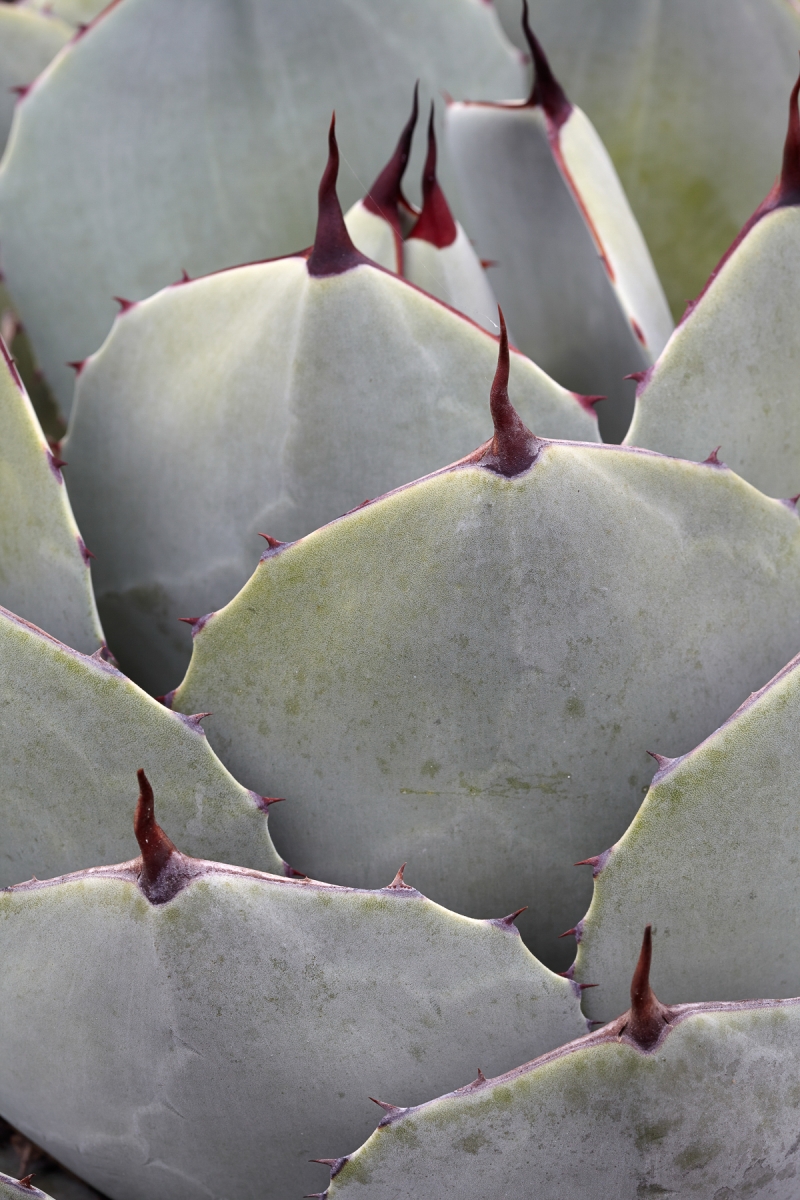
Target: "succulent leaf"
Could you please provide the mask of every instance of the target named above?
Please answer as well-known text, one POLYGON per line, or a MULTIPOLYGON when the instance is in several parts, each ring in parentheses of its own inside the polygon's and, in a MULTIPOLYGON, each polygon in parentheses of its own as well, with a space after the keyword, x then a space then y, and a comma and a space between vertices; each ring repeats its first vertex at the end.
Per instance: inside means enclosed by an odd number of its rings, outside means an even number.
POLYGON ((489 1070, 504 1070, 534 1049, 544 1051, 586 1029, 575 986, 544 969, 516 936, 488 921, 473 921, 442 909, 407 885, 368 892, 279 877, 188 858, 172 845, 161 863, 152 848, 166 837, 141 807, 150 805, 144 790, 137 822, 142 858, 41 883, 27 883, 0 893, 0 1038, 0 1111, 113 1200, 253 1195, 279 1200, 312 1189, 321 1171, 306 1160, 367 1136, 375 1121, 369 1093, 408 1106, 453 1085, 479 1061, 489 1070), (76 1072, 92 1086, 75 1088, 76 1072))
POLYGON ((63 464, 48 446, 14 362, 0 336, 0 576, 0 603, 78 650, 92 654, 104 643, 93 594, 86 549, 76 524, 64 484, 61 468, 63 464))
MULTIPOLYGON (((189 662, 191 641, 179 618, 207 613, 227 603, 249 578, 263 550, 260 534, 287 541, 298 538, 369 498, 465 455, 489 430, 485 399, 497 352, 497 340, 405 281, 365 261, 350 241, 335 194, 335 138, 320 194, 320 225, 312 253, 248 266, 172 287, 120 314, 106 343, 84 366, 77 379, 75 412, 64 452, 70 462, 71 492, 84 533, 96 551, 95 589, 111 645, 124 669, 150 691, 161 693, 178 684, 189 662)), ((598 438, 595 414, 521 354, 511 354, 512 384, 523 418, 540 433, 591 440, 598 438)))
POLYGON ((788 496, 800 489, 800 418, 798 414, 800 341, 795 315, 800 299, 800 121, 798 112, 799 79, 791 93, 789 122, 782 171, 777 184, 757 210, 712 275, 699 298, 693 302, 654 367, 639 383, 633 422, 625 439, 628 443, 690 458, 701 458, 712 443, 721 442, 726 463, 769 496, 788 496))
POLYGON ((193 277, 237 263, 283 254, 310 242, 314 227, 314 192, 323 162, 316 135, 335 107, 343 129, 353 133, 344 188, 346 206, 354 202, 396 133, 397 113, 404 111, 416 76, 424 94, 517 95, 523 86, 522 66, 504 38, 492 7, 477 0, 409 0, 399 10, 394 0, 364 6, 330 0, 322 14, 316 1, 241 0, 236 5, 178 0, 129 0, 112 6, 69 49, 20 106, 17 135, 0 172, 0 234, 4 272, 45 373, 66 413, 71 403, 72 379, 64 363, 84 358, 101 344, 113 319, 112 295, 138 300, 175 279, 185 267, 193 277))
POLYGON ((210 749, 198 721, 187 721, 152 699, 100 657, 79 654, 6 611, 0 609, 0 701, 3 713, 0 736, 0 888, 32 875, 49 876, 120 858, 130 841, 131 790, 137 768, 144 767, 159 790, 164 817, 190 850, 280 873, 284 866, 268 835, 264 800, 237 784, 210 749))
MULTIPOLYGON (((530 0, 532 19, 570 93, 590 115, 610 153, 654 259, 676 318, 682 313, 687 299, 696 295, 714 265, 769 186, 775 172, 774 156, 785 124, 785 99, 796 73, 800 18, 795 0, 673 0, 655 7, 643 0, 530 0)), ((519 0, 495 0, 508 35, 525 49, 519 22, 519 0)))
POLYGON ((796 866, 800 851, 797 805, 799 756, 794 750, 800 718, 800 659, 795 659, 749 699, 714 733, 681 759, 662 761, 638 815, 607 857, 595 879, 593 903, 579 926, 575 977, 602 985, 584 1000, 590 1017, 606 1016, 620 1007, 619 978, 644 921, 653 921, 661 935, 656 975, 657 989, 669 999, 688 994, 704 1000, 758 995, 791 996, 800 992, 800 971, 793 954, 785 951, 797 941, 800 903, 796 866))
POLYGON ((426 894, 473 917, 530 904, 520 928, 541 959, 554 962, 553 938, 577 920, 588 904, 590 879, 569 865, 617 839, 635 813, 654 767, 647 746, 682 755, 794 652, 800 628, 795 601, 800 577, 800 528, 795 511, 762 495, 728 470, 622 448, 544 440, 527 431, 508 401, 502 356, 492 397, 496 437, 460 462, 360 508, 300 541, 268 552, 241 593, 196 632, 190 669, 173 702, 179 711, 214 710, 209 736, 230 769, 251 786, 294 798, 275 815, 282 847, 298 868, 333 881, 375 886, 405 858, 426 894))
POLYGON ((0 155, 5 147, 11 126, 15 106, 20 92, 32 83, 69 39, 72 34, 70 27, 56 17, 33 11, 27 11, 19 5, 4 3, 0 5, 0 155))
POLYGON ((386 1117, 363 1147, 332 1165, 328 1200, 362 1197, 367 1187, 370 1200, 394 1200, 398 1196, 457 1195, 465 1200, 498 1200, 510 1196, 535 1195, 538 1200, 593 1200, 598 1196, 692 1196, 717 1198, 757 1195, 793 1200, 797 1190, 796 1084, 800 1038, 800 999, 684 1004, 667 1009, 656 1000, 647 981, 649 929, 631 989, 631 1009, 610 1025, 495 1079, 481 1078, 449 1095, 386 1117))
POLYGON ((610 398, 599 415, 604 439, 620 441, 629 425, 634 392, 623 376, 648 367, 662 349, 672 329, 670 313, 648 251, 610 159, 588 117, 565 98, 533 33, 529 33, 537 74, 527 103, 451 103, 446 111, 446 139, 459 181, 467 221, 481 255, 496 263, 491 281, 520 348, 565 386, 584 392, 603 393, 610 398))

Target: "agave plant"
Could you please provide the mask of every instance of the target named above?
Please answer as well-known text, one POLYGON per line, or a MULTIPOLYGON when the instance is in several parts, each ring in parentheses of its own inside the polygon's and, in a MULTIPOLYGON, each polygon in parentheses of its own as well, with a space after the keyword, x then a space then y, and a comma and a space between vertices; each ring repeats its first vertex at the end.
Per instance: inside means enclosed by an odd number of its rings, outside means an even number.
MULTIPOLYGON (((800 975, 791 949, 799 928, 800 533, 797 303, 800 185, 800 80, 791 91, 781 174, 675 329, 637 217, 657 250, 679 243, 670 299, 689 252, 736 231, 685 227, 673 218, 693 168, 666 139, 671 192, 654 198, 621 150, 595 75, 568 61, 561 5, 523 4, 520 39, 534 63, 532 84, 483 0, 285 6, 274 0, 118 0, 103 12, 94 0, 0 5, 0 76, 21 87, 0 176, 3 285, 0 407, 0 1173, 0 1198, 137 1200, 318 1197, 685 1197, 796 1199, 800 975), (534 31, 541 28, 582 105, 568 99, 534 31), (413 142, 422 107, 428 135, 413 142)), ((686 70, 714 55, 698 26, 716 10, 675 4, 663 21, 665 53, 693 41, 686 70)), ((764 2, 753 51, 799 26, 789 9, 764 2)), ((745 154, 721 175, 718 195, 747 195, 761 176, 745 154)), ((614 47, 618 13, 602 2, 590 18, 614 47)), ((747 16, 734 4, 722 48, 733 57, 747 16)), ((641 13, 626 34, 643 50, 652 34, 641 13)), ((721 135, 713 108, 694 122, 705 139, 721 135)))

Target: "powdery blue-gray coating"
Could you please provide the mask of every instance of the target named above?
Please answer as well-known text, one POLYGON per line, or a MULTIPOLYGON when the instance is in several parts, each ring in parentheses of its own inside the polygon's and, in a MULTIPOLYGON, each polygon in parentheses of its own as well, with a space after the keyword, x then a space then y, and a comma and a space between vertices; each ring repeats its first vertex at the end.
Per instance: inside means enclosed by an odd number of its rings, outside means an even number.
MULTIPOLYGON (((364 264, 340 274, 311 277, 312 260, 296 257, 240 268, 167 289, 121 315, 103 348, 89 360, 78 378, 72 427, 65 446, 76 513, 97 556, 94 579, 108 638, 124 669, 146 688, 160 694, 178 685, 188 665, 192 639, 178 618, 200 616, 227 603, 248 580, 264 548, 263 533, 284 541, 300 537, 358 504, 467 454, 492 431, 487 397, 497 358, 497 339, 393 275, 364 264)), ((597 440, 596 417, 522 354, 512 354, 512 389, 522 417, 538 434, 597 440)))
POLYGON ((798 1000, 712 1007, 687 1005, 654 1050, 644 1053, 612 1030, 592 1036, 508 1074, 392 1117, 337 1171, 326 1194, 332 1200, 368 1195, 371 1200, 424 1200, 450 1194, 466 1200, 501 1200, 523 1194, 546 1200, 671 1196, 712 1200, 792 1200, 797 1195, 800 1016, 798 1000))
POLYGON ((800 210, 796 205, 779 209, 763 217, 746 235, 685 320, 680 324, 652 371, 639 385, 633 421, 625 440, 630 444, 691 458, 703 457, 715 444, 728 465, 769 495, 788 497, 800 492, 800 335, 792 316, 800 302, 800 210))
POLYGON ((577 391, 608 396, 598 412, 605 440, 621 442, 630 422, 634 387, 623 378, 652 364, 673 329, 667 304, 645 243, 606 150, 586 115, 564 99, 565 110, 552 115, 541 103, 506 105, 467 103, 449 105, 446 115, 446 137, 463 197, 467 225, 481 255, 497 263, 491 274, 493 286, 519 346, 559 382, 577 391))
MULTIPOLYGON (((473 462, 447 469, 377 501, 287 547, 269 551, 242 592, 196 634, 192 664, 174 702, 180 711, 212 710, 208 737, 237 777, 259 790, 294 798, 276 811, 272 830, 284 856, 313 877, 374 887, 405 859, 424 893, 472 917, 494 915, 528 904, 520 928, 541 959, 554 963, 558 935, 583 917, 591 896, 591 872, 571 866, 617 841, 635 814, 654 770, 647 749, 684 754, 797 652, 800 624, 795 601, 800 583, 800 527, 795 510, 763 496, 728 470, 616 447, 540 442, 533 465, 510 479, 473 462)), ((564 968, 572 953, 562 941, 564 968)))
MULTIPOLYGON (((779 167, 789 92, 797 73, 800 20, 795 6, 782 0, 677 0, 658 5, 636 0, 530 0, 531 21, 571 99, 589 113, 612 158, 652 254, 675 317, 679 318, 689 300, 698 294, 713 267, 772 184, 779 167)), ((523 47, 518 0, 497 0, 497 8, 508 34, 523 47)))
POLYGON ((209 747, 199 721, 174 715, 103 660, 81 655, 0 608, 0 888, 34 875, 44 878, 96 864, 118 861, 134 849, 131 815, 137 792, 136 771, 145 768, 159 793, 161 818, 167 831, 189 851, 280 873, 284 866, 269 837, 265 801, 238 784, 209 747))
POLYGON ((575 978, 601 985, 585 993, 584 1004, 590 1017, 608 1019, 625 1002, 624 975, 645 923, 652 920, 659 942, 653 970, 655 991, 668 1004, 690 994, 699 1000, 738 999, 757 995, 790 996, 800 993, 800 973, 794 948, 798 940, 800 833, 800 760, 796 748, 800 715, 800 661, 794 660, 707 739, 676 762, 663 761, 637 816, 608 856, 595 880, 595 892, 588 912, 580 924, 575 978))
POLYGON ((397 879, 382 891, 362 892, 259 874, 173 856, 171 877, 182 889, 164 903, 149 903, 137 884, 143 860, 0 893, 0 1040, 0 1110, 21 1130, 113 1200, 195 1200, 199 1196, 278 1200, 313 1190, 321 1170, 307 1159, 331 1154, 368 1136, 377 1111, 369 1095, 414 1104, 459 1084, 481 1065, 490 1072, 507 1069, 529 1053, 554 1047, 586 1030, 575 985, 546 971, 528 952, 510 923, 477 922, 443 910, 397 879))
POLYGON ((525 70, 503 35, 495 12, 481 0, 409 0, 400 8, 391 0, 365 5, 336 0, 321 11, 315 1, 243 0, 231 5, 212 0, 127 0, 108 9, 20 105, 17 137, 0 173, 0 228, 4 273, 43 370, 67 414, 74 384, 66 362, 83 359, 101 344, 114 317, 113 295, 138 300, 180 277, 184 268, 192 275, 296 251, 312 242, 317 182, 324 162, 324 134, 332 109, 337 110, 347 164, 342 197, 346 208, 361 195, 394 140, 416 78, 421 80, 424 102, 446 90, 457 98, 470 93, 498 98, 520 94, 525 70), (46 171, 48 188, 36 185, 46 171))

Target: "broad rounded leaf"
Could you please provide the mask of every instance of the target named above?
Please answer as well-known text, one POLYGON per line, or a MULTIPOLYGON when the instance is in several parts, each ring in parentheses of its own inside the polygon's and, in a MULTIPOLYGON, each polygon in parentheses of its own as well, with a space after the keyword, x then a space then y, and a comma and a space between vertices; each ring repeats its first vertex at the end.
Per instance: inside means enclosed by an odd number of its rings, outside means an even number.
POLYGON ((394 1200, 398 1197, 458 1196, 460 1200, 504 1200, 511 1196, 535 1195, 537 1200, 595 1200, 599 1197, 694 1197, 704 1200, 762 1195, 773 1200, 794 1200, 797 1194, 796 1080, 800 1062, 800 1000, 711 1005, 687 1004, 671 1011, 671 1025, 655 1049, 643 1051, 620 1028, 621 1021, 503 1076, 484 1081, 402 1113, 388 1116, 366 1144, 335 1167, 328 1200, 394 1200))
POLYGON ((97 350, 113 320, 113 295, 138 300, 179 277, 184 267, 193 276, 238 263, 288 253, 310 243, 314 228, 314 196, 323 161, 319 134, 336 108, 349 167, 343 195, 348 206, 356 199, 393 138, 417 76, 426 94, 516 96, 523 85, 523 67, 503 36, 494 10, 480 0, 382 0, 370 3, 265 0, 126 0, 110 7, 41 80, 20 106, 17 135, 0 172, 0 229, 4 273, 43 368, 66 413, 71 403, 72 379, 64 364, 97 350))
POLYGON ((322 1171, 307 1161, 367 1136, 376 1112, 369 1095, 412 1104, 451 1086, 481 1063, 489 1070, 505 1069, 532 1050, 549 1048, 585 1029, 575 986, 539 965, 506 922, 473 921, 440 908, 396 878, 391 886, 368 892, 297 881, 185 858, 151 825, 150 843, 166 850, 164 865, 154 869, 147 858, 0 893, 0 1038, 0 1109, 26 1133, 114 1200, 196 1200, 198 1195, 247 1195, 279 1200, 311 1190, 322 1171))
POLYGON ((590 897, 589 873, 570 864, 612 844, 634 816, 653 771, 647 748, 683 754, 787 660, 800 642, 800 523, 794 510, 765 497, 728 470, 621 448, 543 441, 520 429, 517 466, 503 474, 508 411, 497 413, 497 438, 464 461, 395 492, 288 546, 267 551, 245 589, 197 630, 190 669, 174 700, 179 711, 213 710, 208 736, 222 758, 243 782, 293 797, 275 817, 280 846, 296 867, 333 881, 375 886, 398 857, 407 859, 422 889, 443 904, 474 916, 530 904, 520 927, 540 958, 554 961, 553 938, 584 914, 590 897))
MULTIPOLYGON (((497 355, 497 340, 393 275, 364 263, 340 274, 315 277, 303 256, 243 267, 169 289, 121 314, 103 348, 88 361, 78 378, 74 419, 64 453, 71 463, 71 493, 86 537, 97 555, 93 579, 110 643, 122 666, 149 690, 162 693, 178 684, 190 660, 191 638, 179 618, 198 617, 228 602, 247 581, 265 545, 259 534, 286 541, 300 537, 358 504, 468 452, 490 429, 485 399, 497 355)), ((519 353, 512 355, 512 377, 524 418, 540 433, 594 440, 598 437, 595 415, 519 353)))

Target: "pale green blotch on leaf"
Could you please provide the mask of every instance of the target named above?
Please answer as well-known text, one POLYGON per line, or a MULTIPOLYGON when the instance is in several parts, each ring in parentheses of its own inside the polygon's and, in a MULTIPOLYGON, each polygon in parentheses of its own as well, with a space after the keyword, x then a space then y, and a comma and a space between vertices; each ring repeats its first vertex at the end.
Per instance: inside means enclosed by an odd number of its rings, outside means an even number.
POLYGON ((496 437, 462 462, 408 485, 284 548, 270 549, 239 596, 197 629, 190 668, 173 702, 180 711, 212 710, 209 739, 232 771, 250 786, 293 798, 276 813, 275 837, 292 864, 317 878, 375 887, 397 859, 408 860, 421 889, 442 904, 473 916, 488 916, 528 903, 519 928, 539 957, 553 964, 560 933, 586 913, 592 881, 571 865, 617 840, 635 814, 654 768, 645 751, 654 745, 673 755, 687 751, 787 661, 800 639, 800 523, 794 510, 765 497, 728 470, 623 448, 539 440, 525 430, 502 395, 502 364, 493 392, 496 437))
POLYGON ((548 1200, 676 1196, 720 1200, 754 1196, 793 1200, 797 1195, 797 1125, 800 1030, 800 1000, 757 1000, 738 1003, 662 1005, 651 990, 644 965, 649 966, 649 927, 631 989, 631 1008, 609 1026, 496 1079, 482 1079, 421 1106, 389 1114, 369 1140, 354 1153, 331 1164, 332 1182, 323 1196, 336 1200, 369 1195, 370 1200, 399 1200, 455 1195, 466 1200, 499 1200, 522 1195, 548 1200))
POLYGON ((94 653, 104 642, 93 594, 86 548, 79 533, 65 488, 58 458, 49 448, 13 360, 0 337, 0 543, 0 603, 81 652, 94 653))
POLYGON ((770 496, 790 496, 800 491, 800 334, 796 315, 800 306, 800 115, 798 111, 799 79, 791 93, 789 125, 780 180, 752 217, 674 333, 654 367, 638 384, 635 414, 625 442, 684 457, 702 460, 716 445, 729 466, 770 496))
POLYGON ((85 657, 0 609, 0 844, 0 888, 32 876, 46 877, 123 857, 130 840, 130 816, 136 769, 146 768, 159 790, 162 811, 177 836, 196 853, 280 873, 285 868, 269 837, 264 801, 237 784, 209 747, 198 721, 186 721, 159 704, 101 658, 85 657))
POLYGON ((372 893, 277 877, 183 857, 146 815, 147 781, 143 780, 136 830, 146 859, 0 892, 0 1038, 0 1110, 20 1129, 113 1200, 196 1200, 198 1195, 246 1195, 278 1200, 312 1190, 322 1171, 307 1161, 369 1136, 377 1112, 369 1095, 416 1103, 451 1087, 481 1064, 495 1072, 586 1031, 576 985, 549 972, 528 953, 510 922, 473 921, 442 909, 396 877, 389 886, 372 893), (75 1077, 91 1079, 91 1086, 75 1088, 75 1077))
POLYGON ((790 996, 800 993, 800 967, 794 950, 800 933, 800 809, 797 802, 800 791, 800 660, 795 659, 705 741, 677 761, 663 760, 640 810, 620 841, 596 865, 594 900, 578 928, 579 945, 574 977, 601 985, 584 996, 589 1016, 606 1017, 620 1007, 620 978, 645 921, 652 921, 659 935, 659 953, 655 971, 655 988, 668 1002, 687 994, 701 1000, 746 998, 753 995, 790 996))
POLYGON ((529 100, 518 103, 449 103, 445 119, 446 142, 459 182, 467 225, 481 255, 495 262, 491 281, 518 346, 545 370, 569 388, 609 397, 598 412, 604 440, 620 442, 628 427, 633 405, 633 386, 623 378, 652 364, 673 330, 668 306, 646 245, 606 149, 586 115, 571 103, 554 76, 539 44, 528 29, 536 76, 529 100))
MULTIPOLYGON (((168 289, 121 314, 103 348, 86 363, 78 378, 74 416, 64 453, 70 462, 71 491, 81 525, 97 556, 94 582, 110 645, 124 669, 147 689, 162 694, 179 683, 189 663, 192 639, 179 618, 199 617, 227 603, 248 580, 264 547, 259 533, 285 542, 302 536, 360 503, 468 453, 486 434, 488 424, 485 397, 496 359, 497 339, 397 277, 368 263, 349 241, 335 194, 336 145, 332 139, 331 165, 321 187, 320 225, 313 253, 239 268, 168 289)), ((542 433, 591 440, 599 438, 592 407, 557 384, 522 354, 513 354, 512 376, 524 419, 542 433)))
POLYGON ((501 96, 521 94, 524 72, 517 54, 506 41, 493 8, 480 0, 374 0, 368 5, 330 0, 321 8, 317 0, 237 0, 128 0, 110 7, 68 51, 19 107, 17 136, 0 172, 0 231, 4 273, 45 374, 67 416, 74 384, 65 363, 85 358, 101 344, 114 318, 113 295, 139 300, 180 277, 183 268, 193 275, 290 252, 311 242, 314 228, 314 191, 323 163, 318 135, 335 107, 349 141, 345 204, 355 202, 391 140, 416 77, 426 94, 501 96))
POLYGON ((17 96, 14 90, 28 88, 63 46, 67 43, 73 32, 69 26, 55 16, 33 11, 26 11, 22 6, 3 3, 0 7, 0 155, 5 147, 11 126, 17 96))
MULTIPOLYGON (((655 5, 650 0, 530 0, 532 24, 549 52, 570 95, 587 111, 610 153, 653 256, 676 319, 681 314, 770 185, 785 120, 785 100, 795 75, 800 44, 800 16, 794 0, 673 0, 655 5)), ((525 49, 519 22, 520 0, 496 0, 497 9, 508 35, 525 49)))

